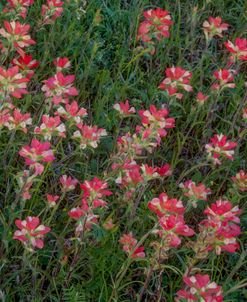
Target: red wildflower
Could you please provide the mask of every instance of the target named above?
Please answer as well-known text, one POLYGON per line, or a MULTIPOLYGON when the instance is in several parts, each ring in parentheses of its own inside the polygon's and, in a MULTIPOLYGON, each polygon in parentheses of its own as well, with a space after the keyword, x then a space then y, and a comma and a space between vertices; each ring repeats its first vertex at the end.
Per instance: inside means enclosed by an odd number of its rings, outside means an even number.
POLYGON ((4 8, 3 12, 14 12, 19 15, 24 19, 26 18, 27 12, 27 8, 33 4, 34 2, 34 0, 7 0, 8 3, 6 8, 4 8))
POLYGON ((153 212, 159 217, 163 217, 162 216, 171 214, 182 215, 185 211, 185 209, 181 200, 173 199, 169 199, 168 195, 165 193, 161 193, 159 196, 159 198, 155 198, 151 200, 148 204, 148 208, 153 212))
POLYGON ((46 5, 42 5, 41 13, 43 17, 43 23, 46 24, 51 24, 59 17, 60 17, 63 11, 63 7, 62 7, 64 3, 60 0, 47 0, 47 1, 46 5))
POLYGON ((110 230, 115 229, 113 228, 117 225, 114 224, 112 219, 110 218, 111 219, 107 219, 103 225, 103 228, 106 230, 110 230))
POLYGON ((68 58, 66 57, 60 57, 56 58, 53 62, 57 69, 57 71, 62 71, 64 69, 68 69, 71 65, 71 64, 68 58))
POLYGON ((37 68, 39 66, 39 62, 38 61, 33 59, 31 55, 23 54, 25 55, 18 57, 20 58, 15 58, 12 60, 12 64, 19 67, 19 68, 25 76, 29 79, 34 75, 34 73, 33 69, 37 68))
POLYGON ((42 249, 44 246, 43 238, 44 240, 44 235, 50 232, 50 228, 43 225, 39 225, 40 221, 38 217, 33 217, 29 216, 24 220, 18 220, 20 219, 15 220, 15 223, 19 230, 15 231, 13 238, 22 242, 28 250, 33 251, 33 249, 37 247, 37 248, 42 249))
POLYGON ((98 222, 98 216, 86 211, 79 207, 75 208, 73 208, 73 209, 68 212, 70 213, 68 213, 71 218, 76 220, 77 222, 75 233, 77 237, 80 237, 80 234, 85 231, 91 229, 93 224, 97 224, 98 222))
POLYGON ((174 128, 175 125, 173 124, 175 123, 174 118, 168 118, 169 111, 167 109, 163 108, 159 110, 153 105, 151 105, 149 110, 141 110, 140 109, 139 114, 142 119, 141 121, 144 126, 148 126, 151 125, 152 127, 163 128, 161 129, 168 128, 174 128))
POLYGON ((62 191, 65 192, 71 191, 74 190, 78 182, 77 180, 72 178, 71 176, 63 175, 60 178, 60 182, 62 186, 62 191))
POLYGON ((141 22, 138 31, 137 39, 140 40, 148 45, 151 50, 151 54, 154 54, 155 50, 152 44, 154 43, 152 39, 157 39, 159 42, 163 37, 168 38, 170 34, 169 32, 170 26, 174 23, 171 21, 171 17, 168 11, 158 8, 156 9, 151 9, 144 12, 143 14, 145 18, 145 21, 141 22))
POLYGON ((153 231, 159 234, 159 236, 165 240, 165 244, 169 247, 176 247, 180 245, 181 244, 181 240, 179 236, 192 237, 195 233, 195 232, 185 224, 184 219, 182 215, 170 215, 166 216, 162 216, 159 220, 159 223, 162 229, 153 231))
POLYGON ((190 92, 194 89, 192 87, 190 84, 190 80, 192 76, 192 73, 183 69, 180 67, 170 67, 172 68, 167 68, 165 72, 166 76, 166 77, 161 83, 158 87, 163 90, 166 90, 170 96, 174 96, 179 99, 182 99, 183 95, 180 91, 183 90, 190 92))
POLYGON ((202 92, 198 92, 197 96, 196 97, 197 104, 198 102, 201 106, 202 105, 206 102, 209 97, 209 96, 204 95, 202 92))
POLYGON ((78 103, 75 101, 74 100, 71 104, 67 103, 65 106, 65 108, 61 106, 58 108, 56 114, 60 115, 63 118, 70 121, 71 124, 78 124, 82 123, 82 117, 83 119, 86 115, 87 117, 87 110, 83 108, 79 108, 78 103))
POLYGON ((240 223, 240 220, 238 216, 241 212, 241 210, 237 207, 239 206, 232 207, 232 205, 229 201, 225 200, 218 200, 213 204, 204 211, 204 212, 208 217, 208 218, 216 224, 220 224, 225 223, 229 221, 232 221, 236 223, 240 223))
POLYGON ((242 61, 246 61, 247 59, 247 39, 236 38, 235 40, 235 44, 232 42, 228 40, 228 41, 224 43, 225 47, 227 48, 230 53, 232 53, 232 57, 231 57, 233 61, 238 60, 242 61))
POLYGON ((0 35, 2 35, 6 40, 7 41, 3 41, 3 46, 8 49, 9 47, 12 49, 16 49, 21 55, 25 54, 22 49, 31 45, 35 45, 35 41, 31 39, 30 35, 28 33, 30 29, 30 25, 28 24, 22 24, 18 21, 14 21, 8 22, 9 21, 4 21, 4 28, 0 28, 0 35))
POLYGON ((237 243, 236 238, 241 232, 240 228, 237 224, 241 222, 238 216, 241 212, 238 207, 239 206, 232 207, 232 204, 228 201, 218 200, 203 212, 207 215, 207 219, 205 219, 199 224, 199 228, 200 232, 195 246, 195 250, 198 257, 204 258, 209 251, 215 250, 218 255, 223 251, 227 251, 231 253, 235 252, 239 248, 239 244, 237 243))
POLYGON ((63 123, 62 124, 59 116, 53 117, 48 116, 50 115, 43 115, 42 118, 42 122, 40 126, 41 127, 37 127, 34 129, 34 133, 43 135, 45 140, 51 140, 52 136, 66 137, 65 133, 66 131, 65 125, 63 123))
POLYGON ((120 115, 125 116, 127 116, 135 113, 136 111, 134 107, 130 107, 129 102, 127 99, 124 104, 124 102, 116 103, 113 107, 114 109, 118 111, 120 115))
POLYGON ((13 130, 13 129, 17 130, 21 130, 25 133, 27 133, 27 125, 31 125, 32 124, 32 120, 30 116, 30 113, 26 113, 22 114, 19 109, 14 109, 13 113, 9 117, 8 121, 4 123, 6 124, 5 125, 9 130, 13 130))
POLYGON ((225 135, 221 134, 215 134, 211 139, 211 143, 207 144, 205 147, 208 154, 208 158, 213 161, 214 164, 221 164, 221 158, 227 158, 231 160, 233 160, 234 150, 236 148, 237 144, 236 142, 227 141, 227 137, 225 135))
POLYGON ((17 66, 13 66, 6 70, 1 67, 0 68, 0 95, 3 99, 8 98, 11 96, 18 98, 18 99, 21 98, 23 94, 27 94, 28 93, 26 89, 27 87, 27 82, 29 82, 29 78, 24 78, 20 72, 19 74, 19 69, 17 66))
POLYGON ((214 17, 209 17, 209 19, 203 22, 203 30, 207 40, 211 40, 214 36, 223 37, 222 32, 227 30, 229 25, 230 24, 224 23, 222 23, 222 18, 220 17, 212 18, 214 17))
POLYGON ((10 114, 10 110, 7 108, 2 107, 0 110, 0 127, 5 126, 8 122, 9 121, 11 116, 10 114))
POLYGON ((217 90, 227 88, 235 88, 235 83, 233 83, 234 79, 233 75, 230 70, 225 69, 221 69, 219 70, 214 72, 213 74, 215 78, 219 81, 218 83, 214 83, 211 88, 214 90, 217 90))
POLYGON ((232 178, 232 179, 235 185, 239 190, 243 192, 247 191, 247 173, 246 173, 242 170, 241 170, 233 177, 232 178))
POLYGON ((44 85, 42 87, 42 91, 44 91, 47 98, 51 98, 54 104, 57 105, 62 102, 65 102, 66 98, 70 96, 77 96, 78 92, 76 88, 72 86, 75 79, 75 75, 68 75, 66 76, 61 73, 63 72, 57 72, 54 77, 49 78, 49 79, 44 81, 44 85))
POLYGON ((85 215, 85 212, 79 207, 75 208, 74 208, 70 210, 68 214, 69 214, 70 217, 76 220, 78 220, 85 215))
POLYGON ((50 207, 54 207, 55 206, 57 201, 59 198, 59 196, 57 195, 53 195, 47 194, 46 196, 48 203, 50 207))
POLYGON ((125 234, 120 238, 119 243, 120 243, 124 246, 122 248, 124 252, 125 252, 132 258, 145 258, 144 246, 137 247, 137 240, 134 238, 132 233, 128 233, 130 234, 125 234))
POLYGON ((97 126, 92 126, 84 125, 81 123, 76 125, 79 130, 74 132, 72 139, 73 138, 79 141, 80 147, 82 149, 84 149, 89 146, 93 148, 97 148, 99 142, 101 137, 107 135, 106 131, 102 128, 98 128, 97 126))
POLYGON ((207 201, 207 198, 210 193, 211 195, 211 190, 205 187, 204 184, 200 183, 197 186, 196 183, 191 180, 189 180, 181 184, 180 185, 184 192, 184 195, 189 198, 192 202, 193 207, 197 207, 197 202, 198 200, 202 200, 207 201))
POLYGON ((243 111, 243 115, 242 116, 245 122, 246 121, 247 123, 247 108, 244 108, 243 111))
POLYGON ((36 139, 32 139, 31 144, 31 146, 23 146, 19 152, 19 155, 25 158, 25 163, 29 166, 34 167, 38 175, 42 173, 44 168, 42 164, 40 163, 50 162, 54 160, 55 158, 53 154, 53 152, 50 148, 50 143, 48 142, 41 143, 36 139))
POLYGON ((107 190, 108 185, 106 181, 103 181, 95 177, 90 181, 86 181, 82 184, 80 186, 83 191, 83 199, 87 199, 90 207, 91 205, 95 208, 98 207, 106 206, 106 202, 102 199, 104 196, 108 196, 112 195, 112 191, 107 190))
POLYGON ((199 301, 216 302, 222 302, 223 300, 223 295, 222 288, 215 283, 216 282, 211 282, 209 276, 207 275, 195 274, 197 275, 191 276, 184 275, 183 280, 185 284, 185 289, 180 290, 177 292, 177 296, 176 301, 196 301, 201 302, 199 301))

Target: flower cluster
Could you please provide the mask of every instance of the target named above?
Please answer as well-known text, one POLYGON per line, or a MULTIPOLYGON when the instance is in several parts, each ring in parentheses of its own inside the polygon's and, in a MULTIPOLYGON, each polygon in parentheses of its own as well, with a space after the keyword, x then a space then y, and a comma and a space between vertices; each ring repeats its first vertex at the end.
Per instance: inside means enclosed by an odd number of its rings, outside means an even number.
POLYGON ((149 50, 151 54, 155 53, 154 39, 159 41, 163 38, 168 38, 170 35, 169 31, 170 27, 173 23, 170 16, 169 12, 160 8, 156 8, 158 9, 152 9, 145 11, 144 11, 143 15, 146 21, 142 21, 139 26, 138 31, 137 39, 142 41, 146 47, 148 47, 149 50))
POLYGON ((43 225, 40 225, 40 221, 38 217, 34 217, 28 216, 25 220, 21 220, 17 219, 15 222, 16 225, 19 230, 15 231, 14 236, 13 238, 22 242, 26 248, 30 251, 32 251, 36 248, 42 249, 44 245, 44 235, 50 232, 50 228, 43 225))
POLYGON ((228 41, 224 43, 224 44, 227 49, 231 54, 230 61, 233 62, 238 61, 236 60, 245 61, 247 60, 247 39, 236 38, 234 43, 228 40, 228 41))
POLYGON ((247 191, 247 173, 246 173, 242 170, 240 170, 236 175, 232 177, 232 182, 233 180, 234 184, 237 188, 238 189, 243 192, 247 191))
MULTIPOLYGON (((102 138, 108 135, 105 129, 93 124, 91 119, 94 115, 82 106, 86 101, 80 99, 81 94, 76 87, 76 77, 73 73, 73 63, 66 57, 51 58, 53 73, 42 79, 42 85, 32 85, 35 73, 44 67, 30 54, 36 51, 29 50, 35 43, 29 32, 36 33, 25 20, 28 10, 35 0, 8 0, 3 12, 10 21, 4 20, 3 25, 0 29, 0 48, 3 59, 0 68, 0 129, 7 133, 11 131, 11 137, 3 159, 8 156, 9 146, 15 138, 16 133, 24 138, 25 142, 18 147, 18 153, 26 167, 17 174, 19 189, 15 201, 11 207, 15 215, 23 210, 31 213, 32 202, 23 202, 31 198, 38 177, 40 185, 35 192, 46 189, 45 180, 47 171, 54 170, 48 175, 50 188, 41 194, 47 206, 39 213, 30 214, 23 220, 13 218, 11 222, 19 229, 14 232, 13 239, 21 241, 26 249, 31 252, 44 247, 44 237, 52 230, 47 226, 60 210, 67 215, 68 223, 75 223, 75 236, 64 232, 66 243, 73 245, 76 238, 76 248, 69 249, 67 259, 72 261, 68 279, 77 261, 81 246, 86 246, 89 237, 92 245, 96 242, 94 230, 100 229, 106 239, 110 230, 122 232, 118 242, 128 257, 127 262, 128 266, 136 259, 146 258, 149 253, 144 245, 147 237, 156 235, 149 245, 153 252, 146 263, 150 266, 147 282, 153 271, 160 270, 160 285, 162 280, 162 264, 185 241, 184 250, 193 253, 194 260, 205 259, 210 253, 219 255, 223 252, 235 253, 239 248, 238 237, 241 233, 240 218, 241 210, 227 199, 229 192, 242 198, 247 189, 247 175, 242 169, 231 178, 234 188, 224 193, 225 199, 215 198, 216 202, 210 204, 208 199, 212 191, 205 183, 211 177, 205 177, 204 183, 192 181, 199 176, 190 174, 195 170, 188 161, 187 171, 180 170, 180 157, 187 148, 187 138, 197 123, 196 118, 183 142, 177 141, 178 151, 170 147, 167 157, 171 159, 171 164, 166 163, 164 159, 165 153, 160 154, 165 139, 175 126, 175 119, 169 115, 178 107, 178 120, 182 111, 187 112, 187 107, 177 102, 169 102, 176 98, 181 100, 186 92, 193 92, 192 73, 178 66, 165 68, 165 77, 158 87, 166 92, 156 91, 151 97, 156 100, 147 107, 135 101, 135 108, 128 99, 114 104, 114 128, 107 123, 107 129, 112 149, 110 157, 100 166, 100 170, 107 165, 101 176, 92 176, 78 184, 78 180, 71 175, 74 170, 74 156, 76 164, 81 164, 76 156, 83 154, 88 162, 84 175, 91 175, 94 163, 92 148, 96 150, 102 138), (137 216, 142 209, 152 212, 144 217, 155 220, 154 228, 146 230, 143 226, 143 237, 138 241, 129 229, 137 222, 137 216), (41 98, 39 110, 35 111, 36 101, 30 107, 34 113, 33 117, 22 109, 30 106, 27 101, 41 87, 41 98), (194 217, 201 208, 191 210, 191 204, 195 209, 200 202, 204 208, 203 219, 195 222, 194 217), (156 97, 156 92, 169 100, 166 104, 156 97), (180 186, 187 206, 178 198, 180 186), (178 186, 169 186, 170 179, 177 181, 178 186), (71 168, 65 172, 73 156, 71 168), (54 175, 59 175, 53 186, 54 175), (185 176, 191 178, 181 183, 185 176), (60 163, 53 163, 57 157, 60 163), (116 227, 112 221, 119 221, 116 227), (175 198, 169 198, 170 194, 174 194, 175 198), (115 131, 117 121, 120 125, 115 131), (141 202, 148 199, 149 203, 141 202), (110 199, 115 200, 111 205, 110 199), (168 193, 163 192, 165 187, 168 193), (40 220, 42 216, 44 225, 40 220)), ((201 105, 226 88, 235 88, 238 83, 236 75, 241 72, 240 61, 247 61, 247 39, 236 38, 235 42, 226 41, 224 45, 231 54, 228 69, 220 68, 213 73, 214 83, 196 90, 193 100, 201 105)), ((162 8, 148 10, 144 12, 144 21, 140 23, 137 39, 143 43, 145 49, 133 59, 131 63, 145 53, 155 54, 155 42, 169 37, 172 22, 170 13, 162 8)), ((208 275, 195 274, 196 268, 190 262, 183 279, 185 285, 177 294, 176 301, 223 301, 223 293, 221 287, 211 281, 208 275)), ((215 134, 205 147, 208 158, 215 165, 221 165, 224 159, 233 160, 236 146, 241 144, 241 139, 231 142, 224 134, 215 134)), ((38 29, 53 23, 62 15, 64 2, 58 0, 46 0, 41 9, 41 19, 38 23, 38 29)), ((206 47, 210 47, 209 42, 214 37, 222 37, 228 26, 220 17, 211 17, 203 23, 203 30, 207 40, 206 47)), ((210 120, 213 104, 208 114, 202 114, 198 105, 195 117, 206 117, 205 125, 215 124, 210 120)), ((199 162, 199 170, 203 167, 207 173, 213 169, 217 172, 217 167, 199 162)), ((247 121, 247 109, 241 106, 237 113, 243 109, 243 119, 247 121)), ((242 120, 240 126, 235 128, 242 130, 240 137, 246 132, 239 127, 246 126, 242 120)), ((119 275, 122 278, 127 269, 123 266, 119 275)), ((197 72, 194 72, 193 82, 196 82, 197 72)), ((173 136, 167 145, 173 146, 173 136)), ((201 161, 201 153, 195 160, 201 161)), ((56 234, 56 227, 51 235, 56 234)))
POLYGON ((203 22, 203 30, 207 40, 211 40, 214 36, 223 37, 222 33, 228 29, 229 25, 230 24, 224 23, 222 22, 222 18, 220 17, 212 18, 214 17, 209 17, 209 19, 203 22))
POLYGON ((43 18, 43 24, 51 24, 59 17, 60 17, 63 11, 63 6, 64 2, 60 0, 47 0, 47 3, 43 5, 42 4, 41 14, 43 18))
POLYGON ((162 241, 162 250, 168 250, 173 247, 178 247, 181 243, 181 236, 189 237, 194 235, 194 231, 187 225, 185 223, 184 219, 184 215, 185 209, 181 200, 174 199, 170 199, 166 193, 162 193, 158 198, 155 198, 148 203, 148 208, 157 215, 158 221, 161 228, 154 231, 156 233, 161 237, 162 241))
POLYGON ((144 150, 151 152, 161 143, 161 139, 167 135, 167 129, 174 128, 175 126, 175 122, 174 118, 169 118, 169 111, 165 108, 158 109, 152 104, 148 110, 140 110, 138 113, 141 119, 141 125, 138 125, 134 134, 132 136, 129 132, 119 138, 118 139, 118 152, 117 157, 131 160, 131 161, 144 152, 144 150))
POLYGON ((130 258, 145 258, 144 246, 138 246, 138 243, 136 239, 134 238, 132 233, 128 233, 130 234, 125 234, 120 238, 119 243, 123 245, 122 250, 127 253, 130 258))
POLYGON ((191 180, 187 180, 186 182, 182 183, 179 185, 182 189, 184 193, 184 196, 188 197, 189 199, 192 203, 193 207, 197 208, 197 202, 200 200, 207 201, 209 193, 210 194, 211 194, 211 190, 208 188, 206 188, 204 184, 200 183, 197 186, 196 183, 191 180))
POLYGON ((94 210, 98 208, 103 208, 107 206, 107 202, 103 198, 111 195, 113 193, 108 189, 108 183, 99 179, 95 177, 90 181, 86 181, 80 185, 82 192, 82 196, 81 205, 75 208, 72 208, 69 212, 70 217, 77 221, 76 231, 75 232, 77 237, 80 238, 81 234, 83 234, 86 230, 90 230, 93 224, 97 224, 99 216, 94 213, 94 210))
POLYGON ((3 52, 7 52, 10 48, 10 51, 16 50, 21 56, 24 56, 25 54, 23 49, 35 44, 35 41, 31 38, 29 34, 30 26, 29 24, 22 24, 18 21, 14 21, 8 22, 9 21, 4 21, 4 28, 0 28, 0 35, 5 39, 1 41, 0 49, 1 47, 3 52))
POLYGON ((226 136, 222 134, 215 134, 211 139, 211 143, 208 144, 207 143, 205 147, 208 154, 208 159, 212 161, 215 165, 219 165, 223 162, 220 161, 225 158, 232 160, 233 160, 234 150, 236 148, 237 144, 236 142, 228 141, 226 136))
POLYGON ((121 116, 124 117, 129 115, 137 113, 136 112, 136 111, 134 107, 130 107, 129 101, 127 100, 124 102, 117 103, 112 107, 117 111, 118 111, 121 116))
POLYGON ((35 0, 7 0, 7 4, 6 6, 3 10, 4 13, 12 13, 16 15, 21 17, 21 18, 25 19, 27 15, 28 9, 29 6, 33 5, 34 1, 35 0))
POLYGON ((175 301, 179 302, 179 301, 183 302, 184 301, 199 301, 197 302, 204 301, 212 301, 219 302, 223 301, 223 293, 222 288, 215 283, 210 281, 210 277, 207 275, 196 274, 191 276, 186 275, 183 277, 184 285, 185 283, 185 288, 177 292, 177 296, 175 300, 175 301))
POLYGON ((207 208, 203 213, 207 215, 207 219, 203 220, 200 224, 200 232, 194 246, 194 249, 198 258, 205 258, 209 251, 214 251, 218 256, 223 251, 234 253, 239 247, 236 238, 241 232, 240 227, 236 224, 240 224, 240 220, 238 216, 241 212, 237 205, 233 207, 230 201, 226 200, 218 200, 207 208))
POLYGON ((235 88, 235 83, 233 83, 234 79, 233 75, 230 70, 225 69, 221 69, 219 70, 214 72, 213 75, 217 81, 217 82, 213 84, 211 88, 214 90, 218 90, 226 88, 235 88))
POLYGON ((180 67, 176 67, 172 66, 174 67, 168 68, 165 71, 166 78, 160 83, 159 88, 166 91, 170 96, 174 96, 179 99, 183 99, 183 93, 180 92, 185 91, 190 92, 194 90, 190 84, 190 80, 192 76, 191 72, 187 71, 180 67))

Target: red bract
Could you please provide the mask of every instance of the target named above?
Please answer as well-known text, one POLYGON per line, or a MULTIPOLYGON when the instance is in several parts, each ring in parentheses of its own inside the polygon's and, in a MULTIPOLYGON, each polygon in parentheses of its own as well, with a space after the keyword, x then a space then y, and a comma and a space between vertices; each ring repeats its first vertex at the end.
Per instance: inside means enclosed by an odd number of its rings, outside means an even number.
POLYGON ((223 251, 233 253, 239 248, 239 244, 237 243, 236 238, 241 232, 240 228, 237 224, 241 222, 238 216, 241 212, 238 207, 239 206, 232 207, 232 204, 228 201, 218 200, 203 212, 207 215, 207 219, 203 220, 199 225, 200 232, 198 236, 197 242, 195 244, 194 248, 199 258, 204 258, 209 251, 215 251, 218 256, 223 251))
POLYGON ((209 302, 222 302, 223 300, 223 295, 222 288, 215 283, 210 281, 210 276, 206 275, 197 274, 193 276, 184 275, 183 280, 185 284, 185 289, 180 290, 177 292, 177 296, 175 300, 176 301, 186 301, 191 302, 195 301, 202 302, 202 301, 209 302))
POLYGON ((228 141, 226 136, 222 134, 215 134, 211 139, 211 143, 207 144, 205 147, 208 154, 208 159, 213 161, 214 165, 215 164, 221 165, 221 159, 227 158, 228 159, 233 160, 234 150, 236 148, 237 144, 236 142, 228 141))
POLYGON ((234 43, 228 40, 228 41, 224 43, 225 46, 232 55, 231 60, 232 58, 232 61, 238 60, 242 61, 246 61, 247 59, 247 39, 236 38, 234 43))
POLYGON ((141 121, 144 126, 151 126, 158 129, 161 128, 161 129, 168 128, 174 128, 175 126, 175 122, 174 118, 169 118, 168 116, 169 112, 166 108, 158 110, 154 105, 151 105, 149 110, 141 110, 140 109, 139 114, 142 120, 141 121))
POLYGON ((64 69, 68 69, 71 65, 71 64, 68 58, 66 57, 58 57, 58 58, 53 61, 53 62, 57 69, 57 71, 62 71, 64 69))
POLYGON ((130 234, 125 234, 120 238, 119 243, 120 243, 124 246, 122 248, 124 252, 126 252, 129 256, 131 258, 145 258, 144 246, 137 247, 137 240, 134 238, 132 233, 128 233, 130 234))
POLYGON ((50 115, 43 115, 42 118, 42 122, 40 126, 41 127, 37 127, 34 129, 34 133, 39 134, 43 136, 45 140, 51 140, 52 136, 66 137, 65 133, 66 131, 65 125, 63 123, 62 124, 59 116, 53 117, 48 116, 50 115))
POLYGON ((31 198, 30 190, 33 184, 34 179, 37 175, 34 170, 34 173, 31 173, 33 172, 29 170, 25 170, 22 172, 18 173, 17 181, 19 185, 20 189, 22 193, 21 196, 23 200, 27 200, 31 198))
POLYGON ((128 188, 128 190, 132 190, 135 191, 135 188, 139 185, 154 179, 159 178, 165 177, 171 175, 170 165, 168 164, 163 165, 165 166, 159 167, 155 167, 149 166, 146 164, 142 164, 142 166, 138 165, 135 161, 127 159, 124 163, 120 164, 116 163, 112 165, 112 170, 117 173, 116 175, 115 182, 123 187, 128 188))
POLYGON ((198 102, 201 106, 202 105, 206 102, 209 97, 209 96, 204 95, 202 92, 198 92, 197 96, 196 97, 197 104, 198 102))
POLYGON ((193 207, 197 207, 197 202, 198 200, 202 200, 207 201, 208 195, 211 194, 211 190, 205 187, 204 184, 200 183, 197 186, 196 183, 191 180, 189 180, 181 184, 180 185, 184 192, 184 195, 189 198, 192 202, 193 207))
POLYGON ((26 89, 27 87, 27 82, 29 82, 28 78, 23 77, 21 73, 19 73, 19 68, 16 66, 12 67, 6 70, 1 67, 0 68, 0 95, 3 99, 10 98, 10 96, 20 99, 23 95, 28 93, 26 89))
POLYGON ((19 230, 15 231, 13 238, 22 242, 28 250, 33 251, 34 248, 37 248, 42 249, 44 246, 43 238, 44 240, 44 235, 50 232, 50 228, 43 225, 40 225, 40 221, 38 217, 33 217, 29 216, 24 220, 18 220, 20 219, 15 220, 15 223, 19 230))
POLYGON ((63 11, 63 7, 62 7, 64 3, 60 0, 47 0, 47 1, 46 5, 42 5, 41 13, 43 17, 43 23, 46 24, 50 24, 54 22, 58 17, 60 17, 63 11))
POLYGON ((240 191, 245 192, 247 191, 247 173, 246 173, 242 170, 241 170, 235 175, 237 176, 232 177, 232 179, 235 185, 240 191))
POLYGON ((11 116, 10 114, 10 110, 7 108, 2 107, 0 110, 0 127, 5 126, 8 122, 11 116))
POLYGON ((69 214, 70 217, 76 220, 78 220, 85 215, 85 212, 79 207, 75 208, 74 208, 70 210, 68 214, 69 214))
POLYGON ((56 206, 56 203, 59 198, 59 196, 57 195, 52 195, 48 194, 46 195, 47 201, 50 207, 52 207, 56 206))
POLYGON ((227 30, 229 26, 227 23, 222 23, 222 18, 220 17, 212 18, 214 17, 209 17, 209 19, 203 22, 203 30, 205 35, 208 40, 212 39, 214 36, 223 37, 222 32, 227 30))
POLYGON ((214 222, 216 224, 220 224, 225 223, 229 221, 232 221, 236 223, 240 223, 240 220, 238 216, 241 212, 241 210, 237 207, 239 206, 232 207, 232 205, 229 201, 225 200, 218 200, 213 204, 204 211, 204 212, 208 217, 209 220, 214 222))
POLYGON ((165 193, 161 193, 159 197, 160 198, 155 198, 151 200, 148 204, 148 208, 153 212, 159 217, 161 217, 165 215, 173 214, 182 215, 185 211, 185 209, 181 200, 173 199, 169 199, 168 195, 165 193))
POLYGON ((14 109, 13 113, 9 117, 8 121, 4 123, 6 124, 5 125, 9 130, 13 130, 13 129, 17 130, 21 130, 25 133, 27 133, 27 125, 31 125, 32 124, 32 120, 29 113, 22 114, 19 109, 14 109))
POLYGON ((114 229, 116 225, 114 224, 112 219, 110 218, 111 219, 107 219, 103 225, 103 228, 106 230, 110 230, 114 229))
POLYGON ((76 236, 79 237, 81 233, 87 230, 89 230, 91 229, 93 224, 97 224, 98 222, 98 216, 84 210, 80 207, 78 207, 70 210, 69 213, 68 213, 71 218, 77 221, 77 226, 75 232, 76 236))
POLYGON ((7 40, 3 41, 3 47, 2 45, 4 51, 7 49, 14 49, 18 51, 21 55, 25 54, 23 50, 22 49, 35 44, 35 41, 31 39, 30 35, 28 33, 30 29, 30 25, 28 24, 22 24, 18 21, 14 21, 8 22, 9 21, 4 21, 4 28, 0 28, 0 35, 1 35, 7 40))
POLYGON ((51 98, 54 104, 57 105, 62 102, 66 102, 66 99, 70 96, 77 96, 78 92, 76 88, 72 86, 75 79, 75 75, 68 75, 66 76, 61 73, 63 72, 57 72, 54 77, 49 78, 49 79, 44 81, 44 85, 42 87, 42 91, 44 91, 47 98, 51 98))
POLYGON ((112 170, 117 173, 115 180, 116 183, 127 187, 135 187, 137 186, 139 182, 143 181, 143 179, 140 174, 140 166, 134 161, 129 159, 120 164, 116 163, 112 165, 112 170))
POLYGON ((211 87, 213 90, 217 90, 227 88, 235 88, 235 83, 233 83, 234 79, 233 75, 231 71, 226 69, 221 69, 219 70, 214 72, 213 75, 218 81, 218 83, 214 83, 211 87))
POLYGON ((163 90, 166 90, 170 96, 174 96, 179 99, 182 99, 183 95, 180 91, 183 90, 189 92, 193 91, 193 89, 191 85, 190 84, 190 80, 192 76, 191 72, 187 71, 180 67, 174 67, 168 68, 165 70, 166 77, 161 83, 158 87, 163 90))
POLYGON ((244 108, 243 111, 243 115, 242 116, 245 122, 247 122, 247 108, 244 108))
POLYGON ((169 12, 160 8, 156 8, 158 9, 151 9, 144 12, 143 14, 146 20, 140 23, 140 25, 138 29, 138 32, 137 39, 143 41, 141 42, 147 43, 148 46, 151 50, 151 54, 154 54, 155 50, 155 49, 152 44, 154 43, 152 39, 157 39, 159 42, 163 37, 168 38, 170 34, 169 33, 170 26, 173 24, 169 12))
POLYGON ((120 115, 125 116, 127 116, 135 113, 136 111, 134 107, 130 107, 129 102, 127 99, 124 104, 124 102, 116 103, 113 107, 114 109, 118 111, 120 115))
POLYGON ((65 106, 65 108, 61 106, 58 108, 56 114, 60 115, 63 118, 70 121, 69 122, 73 125, 74 124, 81 124, 82 122, 82 118, 86 117, 87 115, 87 110, 79 107, 77 102, 75 101, 74 100, 71 104, 67 103, 65 106))
POLYGON ((72 138, 78 141, 81 149, 85 149, 87 147, 97 148, 100 138, 107 135, 106 131, 102 128, 98 128, 97 126, 92 126, 84 125, 81 123, 76 125, 79 130, 74 132, 72 138))
POLYGON ((107 190, 108 185, 106 181, 101 180, 96 177, 95 177, 90 181, 86 181, 82 184, 80 186, 83 191, 83 199, 87 199, 88 200, 88 204, 89 206, 93 205, 93 208, 105 206, 106 202, 102 199, 104 196, 108 196, 112 195, 112 191, 107 190))
POLYGON ((3 12, 7 13, 10 12, 12 13, 13 12, 19 15, 24 19, 26 18, 27 12, 27 8, 33 4, 34 2, 34 0, 7 0, 8 3, 6 8, 4 8, 3 12))
POLYGON ((34 167, 37 173, 37 174, 41 174, 43 172, 44 166, 40 163, 50 162, 54 160, 55 158, 53 152, 50 148, 51 146, 49 142, 46 142, 42 143, 36 139, 32 139, 31 144, 31 146, 23 146, 19 152, 19 155, 25 158, 25 163, 29 166, 34 167))
POLYGON ((78 182, 77 180, 72 178, 71 176, 63 175, 60 178, 60 182, 62 186, 62 191, 65 192, 71 191, 74 190, 78 182))
POLYGON ((37 68, 39 66, 39 62, 38 61, 33 59, 31 55, 23 54, 25 55, 18 57, 20 58, 15 58, 12 60, 12 64, 18 66, 19 68, 25 76, 29 79, 34 75, 34 73, 33 69, 37 68))
POLYGON ((164 244, 168 249, 172 247, 178 247, 181 243, 181 239, 179 236, 191 237, 195 234, 194 231, 185 224, 184 219, 182 215, 169 215, 167 216, 162 216, 159 220, 159 224, 161 227, 161 229, 155 230, 154 233, 157 233, 164 240, 164 244))

